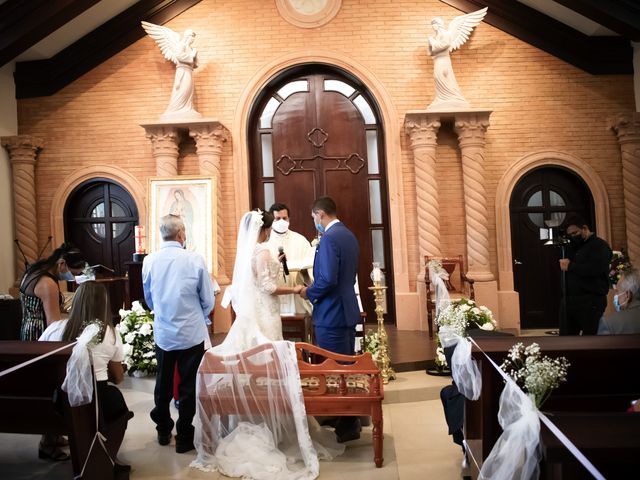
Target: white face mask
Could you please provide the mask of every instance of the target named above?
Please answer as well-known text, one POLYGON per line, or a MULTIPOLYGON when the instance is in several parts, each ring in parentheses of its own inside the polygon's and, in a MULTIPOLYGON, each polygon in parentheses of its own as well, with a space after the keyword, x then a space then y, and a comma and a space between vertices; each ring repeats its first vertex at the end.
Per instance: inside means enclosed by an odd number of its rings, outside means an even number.
POLYGON ((272 225, 272 229, 277 233, 283 234, 287 232, 290 224, 287 220, 281 219, 277 219, 279 220, 274 221, 272 225))

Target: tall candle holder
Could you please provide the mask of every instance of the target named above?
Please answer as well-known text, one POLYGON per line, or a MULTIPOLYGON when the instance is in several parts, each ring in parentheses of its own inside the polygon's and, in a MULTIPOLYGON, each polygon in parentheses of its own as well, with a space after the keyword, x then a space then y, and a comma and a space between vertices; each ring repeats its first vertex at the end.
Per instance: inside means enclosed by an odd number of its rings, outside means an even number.
POLYGON ((378 360, 376 362, 381 371, 381 376, 384 384, 388 384, 389 381, 396 378, 396 374, 391 365, 390 356, 386 331, 384 325, 384 309, 383 305, 385 292, 387 288, 380 280, 373 280, 373 287, 367 287, 374 292, 374 300, 376 305, 375 310, 378 327, 378 352, 377 356, 378 360))

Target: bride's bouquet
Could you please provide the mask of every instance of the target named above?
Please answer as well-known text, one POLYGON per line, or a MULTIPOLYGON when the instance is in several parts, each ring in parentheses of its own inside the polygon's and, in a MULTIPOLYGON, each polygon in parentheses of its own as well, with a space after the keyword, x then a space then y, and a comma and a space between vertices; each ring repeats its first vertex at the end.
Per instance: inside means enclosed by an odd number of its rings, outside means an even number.
POLYGON ((155 354, 155 344, 153 336, 153 327, 154 315, 143 307, 139 301, 134 301, 131 310, 127 310, 121 309, 119 312, 121 319, 120 323, 115 327, 123 339, 124 362, 127 366, 129 375, 136 377, 140 377, 153 374, 157 371, 157 362, 155 354))

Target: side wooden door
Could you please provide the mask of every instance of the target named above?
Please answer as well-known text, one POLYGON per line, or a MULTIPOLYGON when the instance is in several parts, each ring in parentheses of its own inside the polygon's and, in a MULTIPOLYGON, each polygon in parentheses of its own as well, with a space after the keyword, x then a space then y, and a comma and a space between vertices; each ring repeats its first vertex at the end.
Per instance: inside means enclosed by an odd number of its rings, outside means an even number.
POLYGON ((134 227, 138 222, 138 211, 131 195, 121 186, 114 182, 102 179, 94 179, 83 183, 74 190, 67 201, 64 213, 65 237, 83 252, 91 265, 100 264, 114 270, 116 276, 124 276, 127 271, 125 262, 130 261, 135 250, 134 239, 134 227))
POLYGON ((536 169, 524 176, 516 185, 511 196, 510 209, 514 287, 519 294, 521 329, 558 328, 562 286, 558 260, 562 254, 562 247, 545 244, 540 238, 540 229, 553 225, 557 225, 564 230, 564 221, 570 214, 579 214, 593 224, 594 214, 593 198, 586 184, 574 173, 564 168, 548 166, 536 169))

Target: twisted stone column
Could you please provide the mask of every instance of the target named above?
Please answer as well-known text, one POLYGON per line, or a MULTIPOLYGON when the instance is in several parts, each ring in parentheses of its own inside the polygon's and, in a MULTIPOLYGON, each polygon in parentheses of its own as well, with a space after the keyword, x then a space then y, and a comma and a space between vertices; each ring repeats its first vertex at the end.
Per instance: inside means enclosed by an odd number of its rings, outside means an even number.
POLYGON ((156 175, 160 177, 174 177, 178 175, 177 161, 179 153, 179 135, 177 127, 169 125, 142 125, 145 129, 147 138, 149 138, 152 144, 152 153, 156 161, 156 175))
MULTIPOLYGON (((28 135, 17 135, 19 136, 4 137, 0 139, 3 147, 7 149, 12 167, 12 177, 14 193, 15 237, 18 241, 23 252, 29 262, 37 261, 38 251, 38 236, 36 212, 35 169, 37 152, 43 145, 41 140, 28 135)), ((21 253, 15 256, 17 278, 21 278, 24 271, 24 260, 21 253)))
POLYGON ((489 125, 489 112, 466 112, 456 114, 454 128, 458 136, 461 150, 465 207, 468 270, 467 275, 477 281, 492 281, 494 278, 490 268, 488 218, 485 183, 484 162, 485 131, 489 125))
POLYGON ((410 139, 410 147, 413 153, 415 174, 417 203, 417 220, 420 260, 424 255, 441 257, 438 191, 435 169, 437 134, 441 125, 438 115, 432 115, 425 112, 410 112, 406 115, 404 127, 410 139))
POLYGON ((195 139, 199 163, 200 174, 206 176, 213 176, 215 180, 216 202, 216 250, 217 272, 217 281, 222 284, 228 284, 230 282, 226 274, 226 266, 224 250, 224 240, 223 236, 224 228, 223 204, 222 197, 220 166, 220 162, 223 146, 227 139, 226 131, 222 125, 217 122, 210 122, 210 123, 191 125, 189 135, 195 139))
POLYGON ((617 115, 613 123, 612 128, 617 135, 621 151, 626 231, 628 254, 632 263, 640 262, 640 113, 634 113, 617 115))

